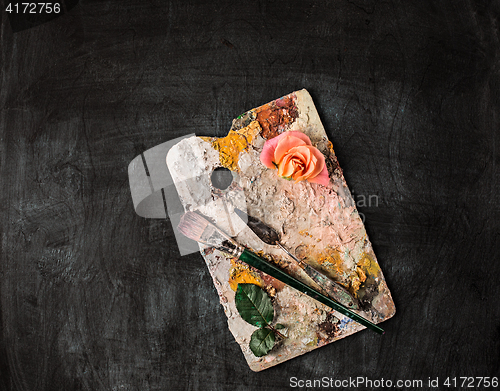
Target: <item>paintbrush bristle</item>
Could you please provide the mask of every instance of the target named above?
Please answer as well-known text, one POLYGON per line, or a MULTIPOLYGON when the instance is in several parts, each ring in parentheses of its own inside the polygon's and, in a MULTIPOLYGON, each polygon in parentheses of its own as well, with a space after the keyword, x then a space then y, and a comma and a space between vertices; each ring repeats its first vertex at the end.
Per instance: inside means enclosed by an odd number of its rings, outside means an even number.
POLYGON ((200 241, 204 231, 210 224, 208 220, 198 214, 194 212, 186 212, 181 218, 178 225, 178 229, 182 234, 191 239, 196 241, 200 241))
POLYGON ((231 255, 239 257, 241 255, 242 249, 233 239, 202 215, 194 212, 186 212, 181 218, 178 229, 183 235, 202 244, 209 246, 231 255))

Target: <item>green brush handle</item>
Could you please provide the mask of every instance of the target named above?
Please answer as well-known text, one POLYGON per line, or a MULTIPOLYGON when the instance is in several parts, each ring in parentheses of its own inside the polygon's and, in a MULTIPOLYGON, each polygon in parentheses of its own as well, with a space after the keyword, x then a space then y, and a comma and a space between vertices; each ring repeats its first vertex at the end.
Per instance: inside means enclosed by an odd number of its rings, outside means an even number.
POLYGON ((366 327, 380 334, 384 334, 384 330, 378 326, 340 304, 318 292, 286 273, 277 267, 261 258, 252 252, 244 250, 238 259, 267 274, 286 284, 311 297, 366 327))

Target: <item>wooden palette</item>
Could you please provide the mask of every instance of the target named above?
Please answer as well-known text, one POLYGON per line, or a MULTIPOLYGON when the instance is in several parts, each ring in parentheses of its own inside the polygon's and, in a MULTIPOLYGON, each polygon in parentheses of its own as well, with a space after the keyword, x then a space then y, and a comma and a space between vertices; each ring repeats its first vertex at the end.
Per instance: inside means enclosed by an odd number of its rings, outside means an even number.
MULTIPOLYGON (((331 143, 328 139, 310 95, 306 90, 301 90, 247 112, 235 120, 227 136, 223 138, 190 137, 179 142, 168 152, 167 165, 185 210, 197 210, 209 217, 225 231, 234 235, 239 243, 270 259, 295 277, 314 287, 314 282, 278 248, 264 244, 233 212, 235 206, 258 218, 281 233, 282 242, 288 249, 344 286, 359 300, 361 307, 359 314, 377 324, 395 315, 395 306, 360 217, 337 160, 331 143), (275 170, 270 170, 261 164, 259 157, 264 141, 290 129, 301 131, 309 136, 313 144, 325 155, 331 183, 327 187, 305 181, 295 183, 278 177, 275 170), (215 188, 211 180, 213 172, 218 167, 229 168, 234 179, 226 190, 215 188)), ((200 245, 200 251, 208 267, 228 319, 228 325, 252 370, 260 371, 364 329, 364 327, 297 291, 217 250, 200 245), (288 338, 281 341, 264 357, 255 357, 249 348, 250 336, 256 328, 243 320, 236 309, 234 300, 237 283, 255 283, 265 289, 272 298, 275 311, 275 321, 285 325, 288 338)))

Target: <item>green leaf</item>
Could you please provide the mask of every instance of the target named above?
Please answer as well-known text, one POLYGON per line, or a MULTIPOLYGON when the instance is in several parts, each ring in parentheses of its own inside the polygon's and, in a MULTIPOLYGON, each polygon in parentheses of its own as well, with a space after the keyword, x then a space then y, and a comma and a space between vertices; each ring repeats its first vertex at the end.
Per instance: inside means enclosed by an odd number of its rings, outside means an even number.
POLYGON ((243 319, 247 322, 258 327, 263 327, 272 322, 274 315, 274 309, 270 299, 266 292, 255 284, 249 284, 245 283, 243 284, 238 284, 235 299, 236 308, 243 319))
POLYGON ((283 325, 279 323, 278 323, 273 327, 277 330, 285 329, 287 327, 283 325))
POLYGON ((251 337, 251 342, 250 340, 249 346, 251 350, 256 357, 261 357, 265 355, 273 348, 275 341, 275 336, 273 331, 269 329, 265 328, 260 328, 253 333, 251 337))

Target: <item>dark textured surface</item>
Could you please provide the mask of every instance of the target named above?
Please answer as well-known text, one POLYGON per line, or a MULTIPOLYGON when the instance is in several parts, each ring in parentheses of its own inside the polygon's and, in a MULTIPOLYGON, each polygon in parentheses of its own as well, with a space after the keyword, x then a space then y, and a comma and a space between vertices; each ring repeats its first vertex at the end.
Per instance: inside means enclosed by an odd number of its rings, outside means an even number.
POLYGON ((307 378, 363 376, 373 379, 422 379, 451 376, 492 376, 500 374, 499 236, 500 66, 499 2, 493 1, 341 1, 235 2, 97 1, 83 1, 63 16, 34 28, 13 33, 5 11, 1 20, 0 136, 1 256, 0 390, 240 390, 288 388, 290 377, 307 378), (357 198, 377 194, 379 203, 359 208, 397 306, 396 316, 384 324, 385 336, 365 331, 258 374, 250 372, 230 331, 207 270, 199 254, 179 258, 170 222, 141 219, 133 211, 126 166, 138 154, 160 143, 193 132, 199 135, 225 135, 236 115, 300 88, 307 88, 314 99, 349 184, 357 198))

